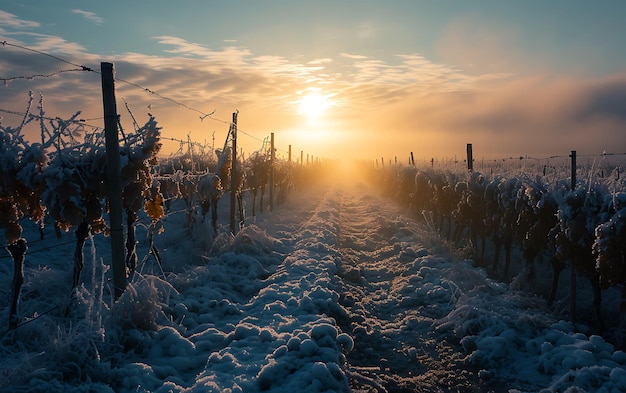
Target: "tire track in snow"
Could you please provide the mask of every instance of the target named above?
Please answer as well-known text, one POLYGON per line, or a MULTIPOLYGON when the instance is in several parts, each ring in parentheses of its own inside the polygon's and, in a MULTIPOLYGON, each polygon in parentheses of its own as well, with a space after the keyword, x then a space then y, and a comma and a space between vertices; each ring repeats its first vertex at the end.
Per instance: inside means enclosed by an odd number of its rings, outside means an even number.
POLYGON ((419 245, 420 240, 414 231, 417 227, 416 223, 402 216, 389 201, 377 196, 375 190, 363 184, 345 190, 341 197, 339 239, 339 253, 342 263, 343 292, 340 302, 349 312, 349 321, 339 321, 343 330, 349 332, 354 337, 355 347, 347 356, 352 372, 351 388, 356 392, 481 392, 488 391, 487 387, 479 381, 476 371, 464 362, 465 355, 459 345, 446 340, 441 333, 436 333, 433 323, 435 316, 428 316, 428 306, 415 304, 418 300, 402 290, 407 279, 409 263, 426 250, 419 245))

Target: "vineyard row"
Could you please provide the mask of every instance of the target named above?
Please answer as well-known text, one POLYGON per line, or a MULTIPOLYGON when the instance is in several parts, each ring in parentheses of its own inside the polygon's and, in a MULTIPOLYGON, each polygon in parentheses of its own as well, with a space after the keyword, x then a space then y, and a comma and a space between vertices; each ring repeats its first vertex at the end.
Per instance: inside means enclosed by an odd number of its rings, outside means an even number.
POLYGON ((614 287, 622 289, 622 302, 619 310, 610 310, 610 315, 618 315, 624 320, 626 305, 626 181, 592 176, 576 181, 571 178, 551 179, 541 175, 486 175, 473 171, 458 173, 428 169, 395 166, 383 168, 384 189, 387 194, 394 197, 438 230, 443 237, 457 244, 467 235, 473 251, 473 259, 482 265, 508 274, 513 249, 519 249, 523 256, 528 277, 533 277, 536 269, 552 271, 552 288, 548 297, 548 304, 555 300, 560 273, 567 269, 570 273, 569 310, 572 317, 576 319, 577 299, 576 276, 587 277, 593 288, 597 325, 601 330, 605 328, 601 306, 601 295, 604 290, 614 287), (493 243, 494 259, 490 264, 485 261, 485 251, 487 238, 493 243), (501 261, 501 250, 504 250, 504 261, 501 261))
POLYGON ((121 206, 125 214, 126 241, 123 252, 122 271, 124 283, 131 282, 137 263, 135 229, 140 212, 150 221, 148 228, 151 251, 158 255, 151 236, 163 230, 161 221, 172 200, 184 198, 187 203, 190 220, 197 210, 204 216, 211 210, 214 236, 217 232, 217 203, 226 190, 230 192, 233 202, 239 202, 237 228, 243 225, 245 219, 241 197, 244 189, 253 193, 252 212, 254 216, 257 194, 260 189, 261 210, 266 186, 270 185, 270 209, 273 202, 282 200, 295 172, 310 169, 316 165, 306 166, 274 159, 270 146, 255 152, 244 161, 234 157, 233 139, 227 138, 222 150, 194 149, 185 154, 159 160, 161 130, 153 116, 133 133, 124 135, 116 155, 119 166, 119 178, 111 178, 110 153, 103 130, 87 133, 76 128, 72 119, 40 122, 41 141, 29 142, 23 135, 23 127, 34 119, 26 115, 21 125, 14 128, 0 125, 0 226, 8 244, 7 249, 14 262, 9 328, 14 328, 18 325, 17 307, 21 285, 24 280, 24 268, 27 244, 22 232, 21 220, 30 219, 42 227, 46 217, 50 217, 59 231, 75 229, 76 243, 72 281, 72 292, 78 284, 83 264, 83 249, 85 242, 90 235, 102 233, 112 234, 110 190, 114 184, 121 190, 121 206))

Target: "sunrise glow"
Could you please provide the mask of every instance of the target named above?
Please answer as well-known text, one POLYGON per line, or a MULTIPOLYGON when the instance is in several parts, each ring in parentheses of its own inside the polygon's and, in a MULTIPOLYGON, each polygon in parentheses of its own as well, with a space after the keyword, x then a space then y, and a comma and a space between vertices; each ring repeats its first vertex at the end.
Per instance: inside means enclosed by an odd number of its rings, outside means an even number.
POLYGON ((330 107, 332 104, 330 100, 329 96, 324 95, 317 92, 313 92, 305 95, 298 101, 299 108, 298 112, 303 115, 309 120, 317 120, 321 118, 330 107))

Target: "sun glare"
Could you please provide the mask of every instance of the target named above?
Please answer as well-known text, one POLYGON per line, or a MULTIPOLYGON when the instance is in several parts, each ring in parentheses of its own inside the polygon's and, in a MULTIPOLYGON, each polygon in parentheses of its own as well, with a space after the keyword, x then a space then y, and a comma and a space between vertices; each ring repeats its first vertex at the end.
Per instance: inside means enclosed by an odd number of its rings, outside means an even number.
POLYGON ((311 120, 320 118, 326 111, 331 105, 329 98, 330 97, 314 92, 306 95, 301 98, 298 103, 299 105, 299 112, 311 120))

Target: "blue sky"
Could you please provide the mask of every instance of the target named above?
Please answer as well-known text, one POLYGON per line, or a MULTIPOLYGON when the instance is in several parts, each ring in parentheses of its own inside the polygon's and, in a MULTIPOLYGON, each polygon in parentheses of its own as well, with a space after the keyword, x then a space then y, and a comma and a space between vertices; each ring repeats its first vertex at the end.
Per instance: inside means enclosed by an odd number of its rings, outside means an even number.
MULTIPOLYGON (((623 49, 625 1, 547 1, 221 1, 43 1, 0 1, 0 40, 46 52, 97 70, 101 61, 114 62, 118 76, 206 113, 215 111, 214 119, 228 121, 233 111, 240 110, 239 125, 249 135, 242 145, 249 152, 259 148, 261 140, 274 131, 278 142, 315 155, 332 157, 348 153, 361 158, 415 154, 422 158, 462 155, 466 143, 474 143, 477 157, 550 156, 576 150, 586 153, 626 152, 626 53, 623 49), (324 108, 307 117, 300 102, 313 92, 325 100, 324 108)), ((48 115, 67 117, 81 109, 87 117, 97 117, 101 111, 98 74, 65 73, 57 77, 12 80, 0 89, 0 109, 25 111, 29 89, 44 96, 48 115)), ((202 140, 224 137, 228 126, 218 121, 200 121, 197 114, 131 86, 118 83, 118 101, 124 99, 140 120, 152 112, 163 127, 164 136, 202 140)), ((0 78, 51 73, 68 65, 10 46, 0 47, 0 78)), ((14 120, 4 113, 3 125, 10 125, 14 120)))

